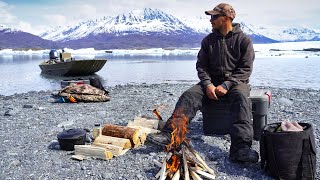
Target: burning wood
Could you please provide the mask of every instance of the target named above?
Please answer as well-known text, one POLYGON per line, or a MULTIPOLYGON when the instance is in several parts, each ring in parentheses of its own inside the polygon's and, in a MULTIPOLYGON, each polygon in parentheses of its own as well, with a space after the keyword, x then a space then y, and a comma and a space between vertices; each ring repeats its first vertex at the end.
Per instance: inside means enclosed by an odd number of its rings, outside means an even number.
POLYGON ((163 120, 158 110, 157 109, 153 109, 153 113, 156 115, 159 120, 163 120))
MULTIPOLYGON (((187 132, 188 120, 182 113, 182 116, 173 116, 170 126, 171 126, 173 130, 170 144, 166 146, 168 153, 162 164, 161 169, 155 177, 161 179, 166 179, 166 178, 179 180, 181 176, 185 180, 193 179, 196 180, 201 180, 202 178, 209 179, 215 179, 215 175, 214 171, 210 168, 200 156, 191 146, 188 139, 185 136, 187 132)), ((157 165, 160 166, 158 161, 157 165)))

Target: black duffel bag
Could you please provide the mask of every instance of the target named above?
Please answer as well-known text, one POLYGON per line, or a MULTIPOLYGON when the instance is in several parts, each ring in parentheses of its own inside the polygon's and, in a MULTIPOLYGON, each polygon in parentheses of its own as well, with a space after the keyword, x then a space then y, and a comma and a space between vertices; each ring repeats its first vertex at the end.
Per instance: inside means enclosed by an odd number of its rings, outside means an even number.
POLYGON ((284 131, 280 132, 276 132, 276 130, 280 125, 282 123, 275 123, 273 124, 269 124, 264 127, 260 141, 261 168, 265 170, 267 174, 271 176, 279 179, 298 180, 302 179, 306 179, 310 180, 315 179, 316 169, 316 153, 315 140, 312 126, 307 123, 298 123, 305 129, 300 132, 284 131))

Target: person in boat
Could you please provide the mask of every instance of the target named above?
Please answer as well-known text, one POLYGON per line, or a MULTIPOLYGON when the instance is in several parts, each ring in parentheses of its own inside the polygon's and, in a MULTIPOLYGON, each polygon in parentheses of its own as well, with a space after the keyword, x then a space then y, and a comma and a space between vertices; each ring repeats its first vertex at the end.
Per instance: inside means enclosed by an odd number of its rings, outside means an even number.
POLYGON ((236 15, 235 11, 231 5, 225 3, 221 3, 212 9, 204 12, 211 17, 210 21, 212 26, 212 32, 203 39, 201 43, 201 48, 198 53, 196 67, 200 82, 184 92, 180 97, 171 116, 167 121, 160 133, 150 134, 146 137, 148 141, 160 145, 166 145, 170 144, 171 138, 171 134, 173 131, 172 125, 174 121, 182 121, 185 116, 187 119, 187 125, 194 118, 198 110, 202 110, 203 102, 214 101, 218 101, 225 96, 232 100, 233 111, 237 114, 237 118, 233 124, 230 131, 231 141, 231 146, 229 152, 229 159, 233 162, 249 162, 254 163, 258 161, 259 157, 258 153, 251 148, 253 137, 253 130, 252 119, 251 102, 249 98, 250 91, 249 82, 249 78, 252 72, 255 55, 252 42, 248 36, 243 33, 238 23, 232 23, 236 15))

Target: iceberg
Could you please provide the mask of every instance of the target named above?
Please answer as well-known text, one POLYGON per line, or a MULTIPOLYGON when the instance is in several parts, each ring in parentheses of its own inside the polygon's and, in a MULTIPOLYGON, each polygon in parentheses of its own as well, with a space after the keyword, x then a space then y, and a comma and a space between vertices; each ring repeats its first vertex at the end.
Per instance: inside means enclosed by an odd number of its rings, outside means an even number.
MULTIPOLYGON (((74 56, 88 56, 92 57, 97 56, 151 56, 196 56, 200 48, 191 48, 187 49, 185 48, 181 49, 177 48, 176 49, 172 48, 161 48, 139 49, 118 49, 100 50, 96 50, 93 48, 73 49, 67 48, 62 49, 67 52, 70 52, 74 56)), ((320 45, 319 41, 306 41, 302 42, 284 42, 280 43, 260 44, 254 44, 254 48, 256 53, 256 57, 305 57, 320 56, 320 45), (311 52, 310 49, 314 49, 311 52)), ((22 51, 10 49, 0 49, 0 55, 48 55, 50 50, 32 50, 22 51)), ((58 51, 63 51, 61 49, 58 51)))

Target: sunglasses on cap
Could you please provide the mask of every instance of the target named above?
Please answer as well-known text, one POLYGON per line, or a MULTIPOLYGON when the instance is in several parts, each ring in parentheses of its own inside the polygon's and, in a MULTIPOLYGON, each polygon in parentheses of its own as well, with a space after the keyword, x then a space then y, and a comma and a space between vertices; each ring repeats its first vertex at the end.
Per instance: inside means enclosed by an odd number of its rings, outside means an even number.
POLYGON ((220 17, 220 16, 224 16, 220 14, 216 15, 211 15, 211 19, 209 20, 213 21, 220 17))

